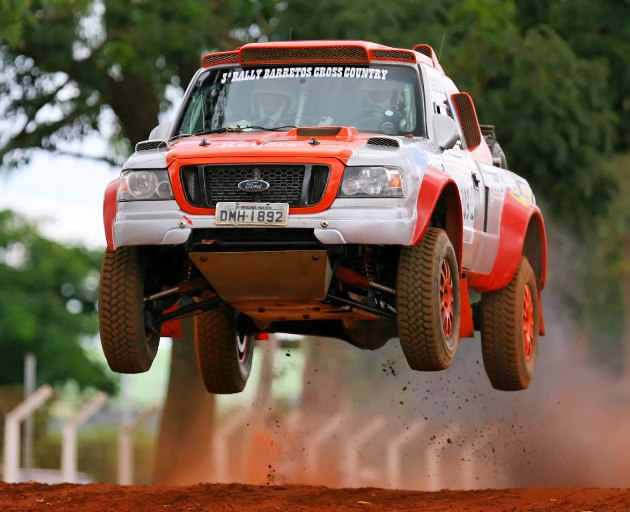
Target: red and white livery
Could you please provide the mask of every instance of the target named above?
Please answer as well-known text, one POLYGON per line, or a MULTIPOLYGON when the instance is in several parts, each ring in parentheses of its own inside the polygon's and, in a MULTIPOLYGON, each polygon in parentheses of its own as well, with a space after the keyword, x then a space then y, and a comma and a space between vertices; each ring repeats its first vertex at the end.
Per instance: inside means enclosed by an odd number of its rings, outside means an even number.
POLYGON ((100 326, 103 349, 113 371, 134 373, 149 370, 162 335, 175 335, 180 317, 195 315, 198 364, 207 390, 218 394, 242 391, 248 378, 256 336, 270 331, 336 337, 364 349, 377 349, 396 336, 412 369, 430 371, 448 368, 460 341, 480 329, 484 366, 494 388, 514 391, 528 387, 536 366, 539 336, 544 334, 541 299, 546 277, 546 238, 543 217, 528 182, 509 170, 491 126, 480 126, 472 99, 446 76, 429 45, 400 49, 359 41, 294 41, 248 44, 233 51, 205 55, 174 120, 154 128, 148 141, 141 141, 105 194, 104 215, 107 244, 101 281, 100 326))

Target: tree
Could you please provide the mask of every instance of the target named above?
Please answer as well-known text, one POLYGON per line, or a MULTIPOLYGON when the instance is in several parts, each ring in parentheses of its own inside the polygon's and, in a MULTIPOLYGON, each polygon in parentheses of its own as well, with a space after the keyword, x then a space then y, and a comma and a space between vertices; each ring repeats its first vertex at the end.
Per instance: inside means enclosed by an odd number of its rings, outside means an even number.
POLYGON ((211 444, 214 427, 214 395, 207 392, 196 368, 194 343, 194 328, 192 319, 183 320, 184 337, 173 342, 167 395, 162 414, 153 480, 155 484, 184 485, 206 480, 212 471, 211 444))
MULTIPOLYGON (((590 141, 595 152, 600 151, 596 156, 614 178, 616 189, 605 208, 598 208, 603 214, 597 227, 598 237, 588 234, 589 242, 583 251, 590 252, 592 265, 588 273, 597 284, 589 283, 588 305, 589 314, 587 323, 591 324, 591 341, 599 353, 612 353, 607 359, 617 366, 620 360, 618 355, 625 345, 625 370, 630 376, 630 275, 628 257, 630 246, 628 241, 630 209, 626 200, 629 185, 627 171, 630 140, 630 27, 626 22, 630 14, 630 3, 611 0, 596 2, 581 0, 570 2, 538 2, 531 0, 517 0, 521 22, 526 28, 541 24, 550 24, 576 55, 608 70, 609 78, 605 84, 584 70, 577 78, 587 83, 594 78, 595 87, 591 92, 591 101, 603 105, 608 102, 615 116, 609 124, 615 133, 612 139, 613 157, 601 151, 602 146, 594 144, 596 139, 590 141)), ((582 131, 591 129, 587 123, 582 131)))
MULTIPOLYGON (((36 227, 11 211, 0 211, 0 321, 0 385, 6 393, 19 400, 20 394, 11 393, 11 388, 23 384, 24 357, 28 352, 34 353, 40 362, 37 375, 38 383, 61 384, 74 380, 81 388, 92 387, 112 393, 116 387, 115 381, 102 365, 92 360, 81 346, 82 340, 94 336, 97 330, 95 310, 100 262, 100 254, 80 247, 68 247, 47 239, 39 234, 36 227)), ((1 400, 5 414, 16 403, 8 395, 1 400)))
MULTIPOLYGON (((612 183, 598 163, 615 146, 612 106, 625 105, 622 85, 611 87, 608 73, 626 73, 623 38, 616 38, 615 59, 601 60, 601 52, 614 35, 606 31, 624 21, 611 0, 603 3, 604 9, 586 8, 586 0, 576 2, 604 22, 596 53, 589 53, 588 26, 572 35, 572 24, 580 18, 570 2, 550 1, 548 6, 529 0, 494 0, 400 1, 392 3, 362 0, 347 5, 334 0, 322 0, 316 4, 302 0, 216 0, 208 3, 188 0, 177 2, 107 0, 20 0, 10 7, 0 5, 0 115, 6 120, 0 140, 0 158, 5 167, 22 163, 34 148, 59 152, 70 151, 67 143, 99 130, 109 134, 108 149, 98 157, 116 165, 129 152, 131 145, 145 138, 169 104, 167 91, 187 83, 205 50, 229 50, 247 41, 261 39, 316 39, 356 38, 409 47, 420 42, 429 42, 440 55, 447 71, 463 88, 473 92, 482 121, 495 123, 501 141, 515 170, 533 181, 534 189, 561 221, 570 226, 594 217, 607 203, 612 183), (559 23, 552 28, 551 17, 559 23)), ((190 359, 188 375, 196 371, 190 359)))
POLYGON ((605 94, 612 100, 612 106, 617 118, 615 125, 617 135, 615 139, 615 153, 623 153, 630 150, 630 104, 629 99, 630 79, 630 26, 626 21, 630 15, 630 4, 613 0, 604 0, 597 2, 591 2, 587 0, 577 0, 570 2, 539 2, 535 0, 516 0, 519 5, 519 13, 523 26, 528 28, 538 24, 546 24, 553 27, 557 34, 564 39, 578 57, 602 63, 608 67, 610 78, 605 94))
POLYGON ((534 189, 557 219, 571 226, 591 221, 594 212, 602 210, 610 195, 612 180, 601 165, 604 156, 611 154, 614 142, 614 118, 608 79, 608 67, 598 59, 580 58, 563 38, 550 26, 538 20, 523 27, 519 23, 521 14, 515 2, 494 0, 466 0, 443 2, 398 2, 394 5, 364 0, 359 4, 343 6, 331 0, 320 2, 321 16, 309 17, 310 3, 298 0, 290 2, 273 37, 283 37, 291 30, 296 38, 365 38, 395 46, 410 47, 419 42, 427 42, 433 46, 447 72, 461 89, 473 94, 481 122, 496 125, 498 135, 512 169, 532 181, 534 189))
POLYGON ((4 29, 0 43, 0 59, 3 68, 0 95, 3 99, 4 115, 11 123, 0 142, 0 160, 6 166, 17 166, 25 161, 34 148, 67 153, 67 142, 79 140, 87 134, 100 130, 111 134, 109 149, 97 158, 116 164, 129 152, 130 145, 147 138, 149 131, 157 124, 159 112, 168 109, 167 87, 181 87, 187 83, 200 64, 200 58, 205 49, 231 48, 241 42, 230 34, 241 18, 254 17, 257 3, 217 1, 205 3, 192 0, 149 2, 74 0, 40 0, 20 3, 20 9, 0 8, 4 29))
MULTIPOLYGON (((599 240, 596 234, 610 219, 606 208, 620 201, 615 196, 619 175, 611 172, 608 163, 616 151, 627 151, 630 138, 630 73, 630 27, 625 21, 630 15, 630 4, 612 1, 538 2, 534 0, 455 0, 444 2, 398 2, 394 5, 377 3, 369 0, 343 6, 331 0, 319 2, 322 16, 309 17, 310 4, 302 0, 290 1, 273 37, 285 37, 291 27, 296 38, 327 38, 348 37, 372 39, 386 44, 410 47, 417 42, 427 42, 434 47, 446 72, 460 87, 473 95, 481 122, 494 124, 511 168, 529 180, 550 221, 583 238, 593 261, 599 240)), ((618 290, 604 285, 604 279, 593 290, 595 295, 610 297, 619 304, 618 290)), ((581 303, 578 311, 586 311, 587 303, 581 303)), ((611 323, 602 317, 602 322, 610 327, 611 323)))
MULTIPOLYGON (((101 131, 109 137, 106 151, 94 157, 118 166, 134 144, 148 137, 149 132, 158 122, 158 114, 168 109, 167 90, 184 87, 200 64, 200 58, 207 50, 230 49, 259 34, 270 24, 278 2, 272 0, 265 2, 247 0, 200 2, 195 0, 127 2, 123 0, 25 0, 12 5, 0 3, 0 116, 6 120, 0 140, 0 165, 5 168, 17 167, 27 161, 34 149, 62 153, 76 152, 69 143, 82 140, 86 135, 101 131)), ((158 449, 156 476, 164 483, 185 463, 186 457, 171 458, 169 447, 190 447, 192 457, 208 437, 191 430, 189 439, 183 445, 177 434, 181 415, 165 414, 158 449)), ((189 350, 179 350, 178 346, 174 351, 166 408, 176 403, 184 410, 194 411, 199 405, 194 394, 185 392, 197 370, 189 350)), ((208 477, 199 465, 197 473, 187 472, 189 481, 198 481, 208 477)), ((209 397, 205 407, 213 407, 209 397)))

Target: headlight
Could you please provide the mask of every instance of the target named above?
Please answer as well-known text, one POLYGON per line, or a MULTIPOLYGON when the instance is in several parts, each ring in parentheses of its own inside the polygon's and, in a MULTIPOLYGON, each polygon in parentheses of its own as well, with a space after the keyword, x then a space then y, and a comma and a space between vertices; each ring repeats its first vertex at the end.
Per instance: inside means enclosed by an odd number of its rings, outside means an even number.
POLYGON ((172 199, 173 195, 167 170, 129 170, 122 172, 119 183, 118 196, 118 201, 150 200, 159 200, 172 199))
POLYGON ((396 167, 384 166, 371 166, 369 167, 347 167, 344 172, 338 197, 404 197, 404 182, 401 169, 396 167))

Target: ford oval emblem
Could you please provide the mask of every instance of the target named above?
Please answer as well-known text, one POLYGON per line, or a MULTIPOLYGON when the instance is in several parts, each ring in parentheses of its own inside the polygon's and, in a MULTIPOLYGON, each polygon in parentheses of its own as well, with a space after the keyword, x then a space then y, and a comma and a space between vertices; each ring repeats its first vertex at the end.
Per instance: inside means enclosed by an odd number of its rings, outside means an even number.
POLYGON ((249 180, 245 180, 238 183, 238 188, 243 191, 248 192, 254 193, 259 192, 264 192, 270 188, 270 184, 264 180, 254 179, 249 180))

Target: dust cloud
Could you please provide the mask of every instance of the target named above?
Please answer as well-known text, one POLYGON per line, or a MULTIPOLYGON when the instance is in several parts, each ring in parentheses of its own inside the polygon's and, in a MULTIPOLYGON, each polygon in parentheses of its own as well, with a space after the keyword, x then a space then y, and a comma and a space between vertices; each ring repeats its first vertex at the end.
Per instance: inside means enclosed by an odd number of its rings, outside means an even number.
MULTIPOLYGON (((455 362, 447 371, 434 373, 413 372, 407 367, 396 339, 389 342, 383 349, 367 353, 333 340, 320 340, 319 345, 334 344, 333 361, 310 375, 304 393, 322 392, 314 408, 273 405, 264 422, 259 418, 247 422, 231 442, 230 469, 223 468, 223 480, 250 483, 302 483, 352 487, 371 486, 421 490, 532 487, 630 487, 630 378, 611 375, 589 362, 579 342, 582 338, 565 306, 567 289, 575 288, 570 271, 562 268, 562 261, 551 261, 548 288, 544 294, 546 336, 541 338, 538 371, 529 390, 509 393, 492 390, 483 368, 479 337, 462 340, 455 362), (338 394, 331 387, 331 382, 336 383, 338 394)), ((554 240, 557 255, 567 250, 562 241, 554 240)))

